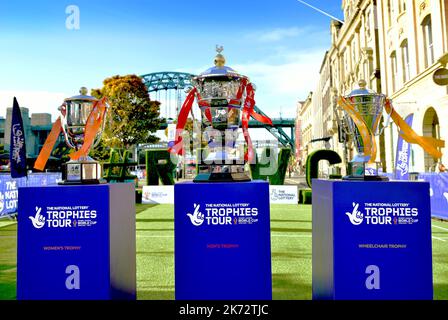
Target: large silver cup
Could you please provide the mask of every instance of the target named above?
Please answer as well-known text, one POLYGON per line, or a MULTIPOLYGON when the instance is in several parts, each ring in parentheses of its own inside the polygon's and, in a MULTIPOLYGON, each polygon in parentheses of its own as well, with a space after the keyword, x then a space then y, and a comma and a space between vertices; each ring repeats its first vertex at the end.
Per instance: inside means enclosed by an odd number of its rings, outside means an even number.
MULTIPOLYGON (((368 129, 373 136, 377 136, 381 134, 385 127, 387 127, 390 119, 390 115, 388 115, 385 126, 380 129, 380 124, 386 100, 386 95, 378 93, 366 88, 366 82, 362 79, 359 83, 359 88, 354 90, 344 97, 346 102, 356 110, 364 121, 368 129)), ((346 124, 345 131, 348 135, 352 137, 357 152, 349 164, 349 175, 343 178, 346 180, 369 180, 388 181, 387 177, 378 175, 378 168, 373 168, 367 165, 372 157, 366 154, 365 143, 359 130, 352 118, 347 112, 344 112, 344 123, 346 124)))
MULTIPOLYGON (((85 129, 88 118, 92 111, 95 103, 99 100, 92 96, 87 95, 87 88, 83 87, 79 91, 79 95, 65 99, 63 104, 59 107, 62 129, 66 143, 68 146, 76 151, 80 149, 84 143, 85 129)), ((62 182, 59 184, 96 184, 101 183, 102 171, 100 163, 88 156, 75 160, 71 160, 63 165, 62 176, 62 182)), ((96 146, 100 141, 104 126, 106 121, 103 121, 101 128, 97 133, 90 149, 96 146)))
POLYGON ((198 103, 201 110, 202 128, 203 139, 207 142, 207 148, 197 156, 197 161, 201 168, 203 168, 193 181, 198 182, 227 181, 247 181, 251 179, 245 170, 244 161, 244 149, 237 147, 236 142, 241 120, 241 111, 243 96, 238 97, 238 92, 240 88, 242 81, 248 81, 247 77, 241 75, 231 68, 224 65, 226 59, 221 55, 222 47, 217 49, 218 53, 215 59, 215 66, 208 69, 193 79, 192 84, 197 89, 198 95, 198 103))

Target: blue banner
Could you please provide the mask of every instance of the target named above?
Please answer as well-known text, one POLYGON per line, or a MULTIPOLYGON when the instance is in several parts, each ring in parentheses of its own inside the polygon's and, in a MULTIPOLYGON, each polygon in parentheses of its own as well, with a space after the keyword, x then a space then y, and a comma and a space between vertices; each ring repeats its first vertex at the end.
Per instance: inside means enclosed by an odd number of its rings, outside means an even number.
POLYGON ((431 213, 433 217, 443 219, 448 219, 448 173, 420 173, 418 177, 430 183, 431 213))
MULTIPOLYGON (((409 178, 410 153, 411 149, 410 148, 410 144, 404 140, 400 133, 398 138, 397 145, 396 159, 395 176, 395 180, 408 180, 409 178)), ((412 127, 413 118, 414 114, 410 114, 405 118, 405 122, 411 127, 412 127)))
POLYGON ((35 186, 41 186, 54 185, 61 180, 61 173, 32 173, 26 177, 13 179, 9 174, 0 174, 0 217, 9 215, 17 212, 18 208, 18 187, 35 186))
POLYGON ((392 182, 368 182, 325 180, 313 179, 312 220, 313 254, 312 269, 313 299, 362 300, 428 300, 433 299, 431 219, 429 192, 429 184, 425 182, 396 181, 392 182))
POLYGON ((269 185, 264 180, 238 183, 180 183, 175 186, 175 299, 182 300, 272 300, 272 285, 270 240, 269 185))
POLYGON ((16 98, 14 97, 12 113, 11 131, 10 138, 10 162, 11 178, 18 178, 23 177, 27 175, 26 152, 25 135, 21 113, 19 105, 16 98))

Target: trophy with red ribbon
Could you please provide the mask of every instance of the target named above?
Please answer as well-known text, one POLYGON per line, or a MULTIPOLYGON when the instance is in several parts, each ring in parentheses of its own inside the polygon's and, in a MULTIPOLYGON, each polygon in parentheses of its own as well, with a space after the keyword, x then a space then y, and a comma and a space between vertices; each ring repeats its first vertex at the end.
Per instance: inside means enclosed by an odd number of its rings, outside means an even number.
POLYGON ((254 153, 248 130, 248 126, 250 117, 267 124, 272 125, 272 121, 267 117, 259 114, 254 111, 255 102, 254 97, 255 91, 254 86, 246 76, 240 74, 233 69, 225 65, 225 57, 221 54, 223 47, 216 46, 217 55, 214 60, 215 65, 192 79, 193 88, 189 93, 179 113, 176 129, 176 136, 174 145, 169 151, 182 155, 184 151, 181 134, 184 128, 195 98, 201 111, 202 125, 202 138, 207 142, 207 148, 196 160, 201 167, 207 167, 206 172, 202 172, 197 175, 193 182, 214 182, 247 181, 251 180, 245 167, 245 163, 253 161, 254 153), (245 152, 239 152, 237 145, 238 130, 241 125, 247 148, 245 152))
POLYGON ((60 115, 53 127, 35 163, 34 169, 43 170, 51 152, 62 130, 67 145, 76 151, 70 154, 70 160, 63 165, 62 174, 62 182, 59 184, 96 184, 100 183, 102 172, 100 164, 88 155, 90 149, 98 144, 101 138, 105 123, 104 119, 109 106, 105 98, 99 100, 92 96, 87 95, 87 88, 81 87, 79 95, 65 99, 63 104, 59 107, 60 115))

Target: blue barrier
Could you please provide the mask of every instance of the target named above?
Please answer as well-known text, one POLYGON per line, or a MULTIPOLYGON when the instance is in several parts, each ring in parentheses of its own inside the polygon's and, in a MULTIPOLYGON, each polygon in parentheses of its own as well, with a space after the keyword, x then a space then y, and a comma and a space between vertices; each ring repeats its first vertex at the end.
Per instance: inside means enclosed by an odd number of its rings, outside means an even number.
POLYGON ((418 178, 425 181, 429 182, 430 184, 431 213, 432 217, 443 219, 448 219, 448 173, 419 173, 418 178))
POLYGON ((61 178, 61 173, 31 173, 26 177, 13 179, 8 172, 4 174, 0 174, 0 218, 17 212, 18 206, 18 188, 22 187, 55 185, 61 178))

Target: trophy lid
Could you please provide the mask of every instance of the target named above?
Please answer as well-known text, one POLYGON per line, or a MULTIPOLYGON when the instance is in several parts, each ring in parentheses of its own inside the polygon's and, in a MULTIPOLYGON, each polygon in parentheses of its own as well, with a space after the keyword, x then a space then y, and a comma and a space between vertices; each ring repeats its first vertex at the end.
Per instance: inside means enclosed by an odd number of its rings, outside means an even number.
POLYGON ((214 59, 215 66, 209 68, 194 78, 196 79, 212 77, 221 77, 225 76, 233 78, 247 78, 236 71, 232 68, 225 65, 226 61, 225 57, 220 53, 225 49, 221 46, 216 45, 217 54, 214 59))
POLYGON ((98 99, 94 97, 87 94, 88 93, 88 89, 85 87, 81 87, 79 91, 80 94, 69 98, 64 99, 65 102, 76 101, 97 101, 98 99))
POLYGON ((362 79, 358 81, 359 88, 352 90, 347 96, 347 97, 360 96, 373 95, 377 95, 379 94, 372 90, 367 88, 367 84, 365 80, 362 79))

